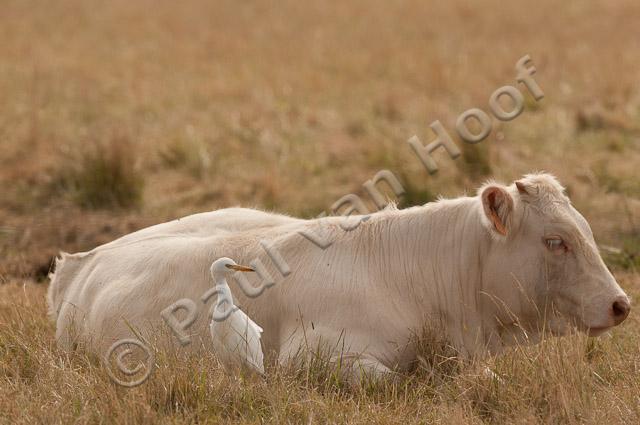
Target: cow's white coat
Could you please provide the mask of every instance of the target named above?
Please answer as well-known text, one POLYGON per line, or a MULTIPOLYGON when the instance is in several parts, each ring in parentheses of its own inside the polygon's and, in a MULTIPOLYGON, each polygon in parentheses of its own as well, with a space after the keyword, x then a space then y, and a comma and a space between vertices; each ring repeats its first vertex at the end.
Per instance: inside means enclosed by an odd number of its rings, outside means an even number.
MULTIPOLYGON (((596 335, 617 324, 627 316, 611 313, 615 300, 628 308, 629 301, 601 259, 587 222, 571 205, 557 181, 549 174, 532 174, 507 187, 493 182, 481 187, 477 196, 445 200, 402 210, 390 208, 372 215, 353 231, 343 231, 341 217, 305 220, 255 210, 234 208, 198 214, 138 231, 87 252, 61 256, 49 290, 50 314, 56 322, 58 343, 69 349, 79 340, 101 351, 117 339, 131 336, 130 326, 149 332, 163 326, 159 312, 180 298, 198 299, 210 287, 209 266, 218 257, 228 256, 245 265, 258 257, 278 282, 256 298, 247 297, 234 284, 233 293, 246 312, 264 327, 263 346, 284 362, 301 350, 324 346, 336 356, 355 360, 368 371, 385 372, 394 367, 408 367, 416 357, 411 337, 425 326, 437 329, 465 356, 483 356, 519 341, 536 341, 543 330, 560 336, 573 326, 596 335), (292 273, 282 278, 260 244, 261 239, 269 241, 287 263, 292 273), (551 252, 544 238, 561 236, 569 248, 566 252, 551 252), (300 234, 309 231, 333 242, 323 250, 300 234)), ((209 306, 202 305, 200 316, 190 331, 208 339, 209 306)))

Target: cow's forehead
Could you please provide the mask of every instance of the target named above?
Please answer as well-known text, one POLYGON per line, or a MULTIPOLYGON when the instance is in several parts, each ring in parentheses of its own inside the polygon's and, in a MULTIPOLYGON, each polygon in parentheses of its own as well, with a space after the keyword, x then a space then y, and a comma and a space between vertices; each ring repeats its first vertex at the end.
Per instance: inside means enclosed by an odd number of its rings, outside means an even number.
POLYGON ((593 234, 591 229, 587 221, 577 209, 575 209, 570 203, 568 206, 569 213, 574 220, 577 226, 588 240, 593 241, 593 234))
POLYGON ((570 229, 574 229, 582 238, 592 244, 594 240, 592 231, 587 221, 573 206, 567 199, 565 200, 559 200, 555 202, 548 203, 546 207, 537 209, 543 217, 543 222, 547 224, 553 224, 562 225, 570 229))

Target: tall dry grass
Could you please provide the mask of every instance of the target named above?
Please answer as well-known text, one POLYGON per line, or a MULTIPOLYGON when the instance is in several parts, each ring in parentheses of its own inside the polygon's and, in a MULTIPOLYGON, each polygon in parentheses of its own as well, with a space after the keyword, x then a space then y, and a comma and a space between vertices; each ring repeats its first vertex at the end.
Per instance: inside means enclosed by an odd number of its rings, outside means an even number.
MULTIPOLYGON (((139 387, 128 389, 112 383, 100 359, 78 352, 70 355, 55 348, 52 325, 45 319, 44 286, 7 284, 0 287, 0 416, 7 423, 253 423, 476 423, 637 423, 640 419, 640 368, 640 336, 636 331, 639 322, 633 315, 624 326, 604 338, 594 339, 579 335, 550 339, 537 346, 514 348, 502 356, 482 362, 467 363, 453 357, 454 353, 435 338, 422 339, 418 344, 420 360, 412 373, 388 382, 369 381, 355 386, 342 380, 339 373, 320 356, 312 361, 284 368, 268 362, 266 378, 243 374, 226 374, 212 354, 194 356, 156 355, 154 371, 148 381, 139 387), (483 372, 488 365, 496 376, 483 372)), ((618 275, 624 287, 629 287, 630 275, 618 275)))

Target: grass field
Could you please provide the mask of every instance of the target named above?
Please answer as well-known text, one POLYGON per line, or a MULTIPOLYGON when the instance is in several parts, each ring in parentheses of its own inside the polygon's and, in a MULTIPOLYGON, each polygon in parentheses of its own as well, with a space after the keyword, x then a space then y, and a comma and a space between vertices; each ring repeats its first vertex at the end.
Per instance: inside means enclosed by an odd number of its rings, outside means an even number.
POLYGON ((257 1, 58 1, 6 0, 0 14, 0 376, 0 421, 8 423, 117 423, 150 422, 181 423, 508 423, 640 423, 640 331, 637 311, 620 327, 598 340, 578 335, 516 350, 488 362, 501 379, 485 377, 477 366, 433 359, 401 383, 346 388, 321 365, 286 369, 270 366, 267 380, 226 376, 212 357, 186 360, 159 358, 155 375, 141 387, 129 390, 112 384, 100 363, 82 354, 68 355, 55 348, 53 325, 45 317, 46 274, 57 251, 85 251, 133 230, 183 215, 235 205, 251 206, 307 217, 317 216, 345 194, 355 193, 367 199, 361 185, 382 169, 390 169, 408 190, 400 206, 420 204, 437 198, 473 192, 487 177, 509 182, 534 169, 554 172, 591 225, 607 261, 622 286, 634 299, 640 295, 640 60, 638 53, 640 2, 558 2, 543 0, 534 4, 490 0, 475 6, 463 1, 331 1, 311 5, 287 0, 273 4, 257 1), (515 61, 529 53, 546 97, 538 102, 526 93, 524 112, 512 122, 495 122, 489 138, 472 147, 455 138, 464 153, 454 161, 443 150, 434 153, 441 171, 429 176, 406 142, 414 134, 426 142, 434 136, 427 125, 438 119, 453 136, 457 115, 473 106, 488 111, 488 98, 497 87, 516 84, 515 61))

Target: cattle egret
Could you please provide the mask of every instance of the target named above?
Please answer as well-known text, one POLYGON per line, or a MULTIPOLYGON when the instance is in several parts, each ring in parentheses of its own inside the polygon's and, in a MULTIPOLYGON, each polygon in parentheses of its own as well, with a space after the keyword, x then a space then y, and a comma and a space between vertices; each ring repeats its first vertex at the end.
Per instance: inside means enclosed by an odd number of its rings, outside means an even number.
POLYGON ((215 351, 225 366, 229 368, 233 366, 245 366, 263 375, 264 371, 262 346, 260 340, 263 329, 258 325, 233 303, 231 291, 227 282, 226 276, 236 272, 254 272, 253 268, 237 265, 235 261, 225 257, 219 259, 213 263, 210 269, 215 284, 215 288, 218 296, 210 326, 211 335, 215 351))

